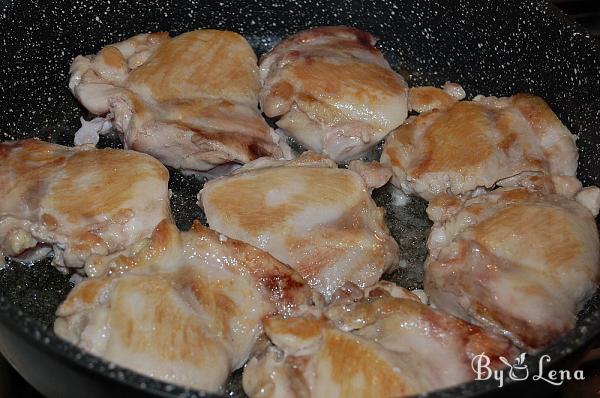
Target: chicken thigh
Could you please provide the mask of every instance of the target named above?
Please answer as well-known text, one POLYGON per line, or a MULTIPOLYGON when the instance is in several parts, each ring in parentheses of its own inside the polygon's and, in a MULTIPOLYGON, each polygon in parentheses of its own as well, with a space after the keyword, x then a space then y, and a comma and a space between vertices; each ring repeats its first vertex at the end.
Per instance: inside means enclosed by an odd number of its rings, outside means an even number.
POLYGON ((267 254, 244 243, 223 237, 195 222, 190 232, 181 232, 166 220, 158 225, 150 240, 132 255, 114 257, 111 275, 98 278, 89 278, 75 287, 58 310, 54 328, 58 335, 86 350, 107 360, 149 376, 180 385, 215 392, 220 391, 230 372, 244 364, 262 330, 261 319, 267 315, 278 314, 282 316, 294 315, 302 306, 310 304, 312 294, 299 275, 267 254))
POLYGON ((437 307, 469 321, 509 337, 520 346, 533 351, 542 348, 568 332, 575 324, 577 311, 597 288, 599 275, 599 246, 598 233, 593 214, 599 208, 585 208, 591 203, 587 199, 595 191, 597 196, 598 188, 590 187, 582 191, 573 199, 562 195, 518 188, 501 188, 486 194, 462 200, 446 194, 439 195, 430 202, 427 212, 434 223, 428 243, 430 253, 426 262, 425 289, 431 300, 437 307))
POLYGON ((355 302, 337 303, 326 309, 327 318, 305 316, 285 319, 275 316, 265 320, 265 331, 273 345, 249 361, 244 370, 243 379, 244 390, 251 397, 395 397, 419 394, 472 380, 475 375, 471 367, 472 357, 485 352, 491 359, 490 368, 503 368, 499 356, 510 362, 517 352, 508 340, 487 334, 479 328, 423 304, 413 295, 400 287, 376 286, 355 302))
POLYGON ((472 101, 456 101, 462 94, 453 97, 441 89, 411 89, 411 108, 428 111, 413 118, 397 129, 387 138, 381 159, 382 163, 391 167, 394 173, 392 183, 407 193, 413 193, 427 200, 440 193, 464 194, 480 187, 491 188, 497 184, 506 186, 509 178, 511 184, 518 184, 519 178, 534 175, 575 176, 578 157, 575 138, 540 97, 527 94, 518 94, 509 98, 477 97, 472 101))
POLYGON ((308 148, 324 154, 338 162, 358 157, 365 150, 374 145, 405 120, 407 113, 407 86, 403 78, 392 70, 380 51, 373 46, 377 40, 374 36, 354 28, 338 26, 316 28, 295 34, 280 43, 260 60, 260 74, 263 85, 259 95, 262 111, 269 117, 281 117, 277 123, 286 133, 308 148))
MULTIPOLYGON (((370 195, 370 187, 360 175, 350 170, 337 168, 334 161, 306 151, 301 157, 289 162, 262 160, 244 166, 233 175, 219 178, 208 182, 199 194, 199 203, 204 209, 210 227, 230 237, 244 241, 268 252, 276 258, 299 272, 311 286, 327 297, 345 282, 350 281, 363 287, 375 283, 388 268, 399 263, 399 247, 390 234, 384 222, 384 210, 376 206, 370 195)), ((385 179, 372 178, 372 180, 385 183, 385 179)))
MULTIPOLYGON (((125 147, 150 154, 169 166, 189 171, 205 171, 222 164, 245 163, 263 156, 282 157, 289 149, 265 122, 257 108, 259 84, 256 55, 244 38, 236 33, 206 29, 189 32, 171 39, 165 32, 139 35, 122 42, 106 46, 95 56, 79 56, 73 61, 69 86, 74 94, 91 113, 107 116, 121 134, 125 147)), ((94 141, 93 138, 76 137, 76 142, 94 141)), ((88 130, 80 130, 80 135, 91 136, 88 130)))
POLYGON ((0 254, 18 259, 31 261, 41 258, 53 248, 54 253, 53 264, 60 268, 80 268, 95 258, 122 250, 149 236, 160 220, 171 219, 169 201, 168 182, 169 174, 162 164, 151 157, 137 152, 111 149, 97 150, 91 146, 71 148, 32 139, 0 143, 0 254))

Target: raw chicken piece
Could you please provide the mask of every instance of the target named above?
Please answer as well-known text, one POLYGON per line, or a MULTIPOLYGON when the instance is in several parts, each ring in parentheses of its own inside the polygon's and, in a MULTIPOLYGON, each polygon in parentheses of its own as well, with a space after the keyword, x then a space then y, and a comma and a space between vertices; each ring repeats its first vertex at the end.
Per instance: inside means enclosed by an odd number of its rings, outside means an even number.
POLYGON ((384 210, 376 206, 370 195, 370 186, 356 173, 350 170, 337 168, 333 161, 310 152, 306 152, 298 158, 289 162, 261 160, 249 164, 236 171, 234 175, 219 178, 208 182, 199 194, 199 203, 204 209, 210 227, 230 237, 244 241, 268 252, 279 260, 297 270, 311 286, 327 297, 345 282, 350 281, 364 287, 375 283, 387 269, 399 262, 399 247, 389 233, 384 221, 384 210))
POLYGON ((169 172, 152 157, 131 151, 109 149, 97 150, 91 146, 71 148, 32 139, 0 143, 0 253, 17 259, 33 261, 46 255, 51 247, 54 251, 53 264, 62 269, 66 267, 80 268, 98 256, 102 256, 122 250, 149 236, 160 220, 171 219, 168 186, 169 172))
POLYGON ((181 232, 171 223, 164 221, 158 225, 150 240, 132 256, 119 256, 114 261, 114 270, 127 268, 126 272, 113 272, 112 276, 88 279, 77 285, 58 309, 54 329, 57 334, 87 351, 120 365, 149 376, 173 383, 214 392, 220 391, 229 373, 244 364, 262 330, 261 319, 268 314, 294 315, 303 306, 310 303, 312 294, 299 275, 267 254, 241 242, 225 238, 195 222, 190 232, 181 232))
MULTIPOLYGON (((251 397, 395 397, 417 394, 458 384, 475 378, 470 362, 474 356, 485 352, 491 359, 490 368, 501 368, 500 355, 509 361, 518 353, 508 340, 487 334, 477 327, 420 303, 417 298, 408 292, 397 295, 383 287, 378 287, 367 293, 367 297, 343 305, 337 304, 327 314, 335 316, 330 320, 307 316, 284 319, 276 316, 265 320, 265 331, 273 345, 249 361, 244 370, 243 379, 244 390, 251 397)), ((395 291, 404 289, 394 287, 395 291)))
POLYGON ((89 144, 96 146, 99 141, 99 135, 104 134, 111 130, 113 124, 106 119, 101 117, 97 117, 87 122, 83 117, 80 117, 81 128, 75 133, 74 142, 75 145, 78 146, 89 144))
MULTIPOLYGON (((582 200, 583 205, 562 195, 533 191, 522 188, 501 188, 489 193, 463 200, 446 194, 439 195, 430 202, 427 212, 434 223, 428 242, 429 256, 426 261, 425 290, 432 302, 438 307, 464 319, 508 336, 520 346, 533 351, 542 348, 568 332, 575 324, 577 311, 596 289, 599 275, 599 246, 598 233, 593 215, 599 207, 585 208, 589 201, 582 200)), ((599 192, 597 187, 586 189, 584 196, 599 192)))
POLYGON ((510 98, 480 97, 473 101, 456 102, 440 90, 431 88, 446 96, 447 102, 443 104, 436 95, 430 95, 431 103, 422 102, 418 105, 423 111, 430 107, 440 109, 424 113, 411 119, 392 133, 387 139, 381 159, 382 163, 391 167, 394 174, 391 182, 408 193, 413 193, 429 200, 439 193, 460 194, 475 190, 479 187, 491 188, 509 178, 515 184, 521 177, 533 175, 575 176, 578 156, 574 137, 541 98, 527 94, 518 94, 510 98))
MULTIPOLYGON (((171 39, 166 32, 139 35, 122 42, 106 46, 95 56, 79 56, 73 61, 69 86, 74 94, 90 112, 112 119, 113 125, 121 134, 125 147, 153 155, 167 165, 189 171, 204 171, 225 163, 245 163, 262 156, 283 157, 289 150, 263 119, 257 108, 259 84, 256 55, 244 38, 232 32, 205 29, 189 32, 171 39)), ((86 137, 85 142, 94 141, 86 137)))
POLYGON ((579 191, 576 196, 576 200, 585 207, 589 209, 592 213, 595 218, 598 215, 600 207, 600 190, 596 187, 587 187, 579 191))
POLYGON ((263 86, 260 93, 260 101, 263 112, 270 117, 281 117, 277 123, 285 132, 310 149, 322 153, 339 162, 358 157, 365 150, 374 145, 405 120, 407 115, 407 86, 403 78, 392 70, 380 51, 373 46, 377 40, 374 36, 354 28, 338 26, 314 28, 294 35, 283 41, 261 59, 260 73, 263 86))

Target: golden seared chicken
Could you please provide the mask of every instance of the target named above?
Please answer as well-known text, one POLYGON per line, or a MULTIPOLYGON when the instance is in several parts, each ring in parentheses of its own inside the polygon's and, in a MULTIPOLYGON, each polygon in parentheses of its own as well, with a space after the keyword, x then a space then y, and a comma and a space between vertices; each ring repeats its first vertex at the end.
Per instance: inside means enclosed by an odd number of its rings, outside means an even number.
MULTIPOLYGON (((386 269, 399 263, 399 252, 398 245, 391 236, 384 222, 384 210, 376 206, 370 195, 371 188, 359 174, 350 170, 337 168, 335 162, 310 152, 306 152, 298 158, 290 162, 260 159, 237 170, 233 175, 219 178, 208 182, 199 194, 199 203, 204 209, 210 227, 230 237, 241 240, 270 253, 276 258, 299 272, 311 286, 327 297, 345 282, 350 281, 364 287, 375 283, 386 269)), ((371 177, 371 181, 385 182, 385 178, 371 177)))
POLYGON ((504 367, 498 358, 503 355, 509 362, 518 352, 507 339, 487 334, 479 328, 423 304, 413 295, 402 288, 383 285, 368 290, 365 297, 355 297, 345 302, 335 303, 325 310, 327 317, 306 316, 284 319, 277 316, 265 320, 265 332, 273 344, 249 361, 244 370, 243 387, 249 397, 396 397, 417 394, 458 384, 474 378, 471 362, 473 357, 484 352, 491 358, 490 368, 504 367))
POLYGON ((518 188, 500 188, 489 193, 464 200, 445 194, 439 195, 430 202, 427 212, 434 223, 428 243, 430 253, 426 262, 425 289, 432 302, 438 307, 464 319, 508 336, 519 345, 530 350, 540 349, 566 333, 575 325, 577 311, 596 289, 599 275, 599 241, 594 215, 598 210, 598 187, 589 187, 577 194, 574 199, 562 195, 518 188))
POLYGON ((392 70, 380 51, 373 46, 377 40, 374 36, 354 28, 339 26, 314 28, 294 35, 283 41, 261 59, 260 72, 263 85, 260 94, 261 109, 268 117, 280 117, 277 125, 307 148, 320 152, 339 162, 355 158, 382 139, 393 129, 399 126, 407 118, 407 86, 403 78, 392 70))
POLYGON ((149 236, 160 221, 170 217, 168 182, 169 174, 162 164, 151 157, 137 152, 111 149, 98 150, 90 146, 66 147, 32 139, 0 143, 0 242, 0 254, 20 260, 32 261, 45 256, 52 248, 54 252, 53 264, 60 268, 81 268, 95 258, 123 250, 149 236))
POLYGON ((299 275, 267 254, 244 243, 223 237, 195 222, 190 231, 182 232, 166 220, 158 225, 151 238, 141 247, 128 256, 123 255, 113 258, 110 276, 87 279, 76 286, 58 309, 54 329, 57 334, 85 350, 140 373, 179 385, 215 392, 220 391, 230 372, 244 364, 262 330, 262 318, 271 314, 292 315, 311 300, 312 294, 299 275))
MULTIPOLYGON (((263 156, 283 157, 286 144, 278 144, 278 138, 263 119, 257 108, 259 86, 257 60, 253 50, 242 36, 232 32, 205 29, 189 32, 173 38, 166 33, 141 34, 119 43, 109 45, 93 56, 77 56, 71 66, 70 90, 91 113, 106 116, 121 134, 125 147, 153 155, 167 165, 190 171, 205 171, 222 164, 245 163, 263 156)), ((98 140, 86 125, 76 136, 76 143, 94 142, 98 140)), ((102 123, 97 123, 97 130, 105 128, 102 123)))
POLYGON ((518 94, 510 98, 477 97, 472 101, 456 101, 465 95, 456 85, 446 85, 444 90, 428 87, 412 88, 409 102, 412 109, 424 112, 398 128, 387 138, 381 159, 382 163, 392 168, 394 175, 391 182, 407 193, 412 193, 429 200, 439 193, 463 194, 481 187, 491 188, 497 185, 516 185, 521 177, 532 175, 575 176, 578 157, 575 138, 540 97, 527 94, 518 94))

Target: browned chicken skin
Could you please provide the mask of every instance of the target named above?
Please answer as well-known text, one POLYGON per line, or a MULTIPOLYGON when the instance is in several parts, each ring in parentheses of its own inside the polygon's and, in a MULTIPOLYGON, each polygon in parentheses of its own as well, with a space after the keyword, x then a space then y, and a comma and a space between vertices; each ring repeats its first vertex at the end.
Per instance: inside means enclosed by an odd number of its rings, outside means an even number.
POLYGON ((484 352, 491 358, 491 368, 503 367, 498 358, 503 355, 509 361, 518 353, 508 340, 488 334, 481 329, 423 304, 415 296, 404 289, 385 282, 367 290, 365 296, 334 303, 325 309, 325 317, 307 315, 286 319, 275 316, 265 320, 265 331, 273 345, 249 361, 244 371, 243 382, 244 390, 251 397, 396 397, 417 394, 458 384, 475 378, 470 363, 474 356, 484 352))
POLYGON ((52 144, 37 140, 24 140, 0 143, 0 251, 4 255, 31 260, 44 256, 50 246, 54 251, 53 263, 59 267, 80 268, 96 258, 128 248, 150 235, 155 226, 163 219, 170 219, 168 184, 168 171, 157 161, 151 157, 137 152, 109 149, 98 150, 90 146, 74 148, 52 144))
POLYGON ((396 129, 387 139, 381 159, 382 163, 392 168, 394 175, 391 182, 407 193, 413 193, 429 200, 439 193, 464 194, 479 188, 492 188, 496 185, 518 185, 520 179, 532 175, 575 176, 578 156, 574 137, 541 98, 527 94, 518 94, 510 98, 478 97, 473 101, 456 102, 456 98, 439 89, 423 87, 411 89, 411 106, 425 112, 396 129))
POLYGON ((377 207, 370 195, 372 187, 367 183, 384 184, 389 176, 386 170, 364 166, 367 181, 354 171, 337 168, 333 161, 307 151, 295 160, 286 162, 260 159, 239 169, 232 175, 219 178, 208 182, 199 194, 200 203, 204 209, 210 227, 230 237, 244 241, 268 252, 279 260, 295 269, 307 280, 308 284, 327 297, 345 282, 350 281, 364 287, 375 283, 387 269, 399 263, 399 248, 385 225, 383 209, 377 207))
POLYGON ((95 56, 77 57, 72 63, 70 87, 74 94, 89 111, 98 115, 107 114, 120 134, 126 147, 153 155, 167 165, 189 171, 205 171, 222 164, 248 162, 262 156, 283 157, 288 149, 268 126, 257 109, 259 84, 256 56, 244 37, 232 32, 205 29, 189 32, 171 39, 166 33, 143 34, 105 47, 95 56))
POLYGON ((283 130, 311 150, 322 153, 338 162, 355 158, 382 139, 393 129, 401 124, 407 116, 407 86, 402 77, 393 71, 378 49, 373 46, 377 40, 374 36, 354 28, 340 26, 315 28, 298 33, 282 41, 260 61, 260 72, 263 85, 260 94, 261 109, 268 117, 281 117, 277 123, 283 130))
POLYGON ((257 339, 262 333, 261 319, 267 315, 278 314, 285 316, 293 315, 311 302, 312 294, 299 275, 267 254, 244 243, 223 237, 196 222, 190 231, 182 232, 165 219, 156 229, 150 240, 133 254, 118 256, 112 260, 110 276, 87 279, 75 287, 58 310, 54 329, 57 334, 84 349, 120 365, 159 379, 181 385, 215 392, 220 391, 228 375, 245 363, 257 339))
POLYGON ((591 203, 577 193, 576 200, 554 193, 547 193, 519 188, 500 188, 484 195, 463 199, 445 194, 440 195, 431 201, 427 211, 434 224, 428 242, 429 256, 426 262, 425 289, 431 300, 437 307, 469 321, 510 337, 522 347, 535 351, 551 343, 574 327, 578 310, 597 288, 599 275, 599 238, 593 214, 599 208, 585 208, 591 203))

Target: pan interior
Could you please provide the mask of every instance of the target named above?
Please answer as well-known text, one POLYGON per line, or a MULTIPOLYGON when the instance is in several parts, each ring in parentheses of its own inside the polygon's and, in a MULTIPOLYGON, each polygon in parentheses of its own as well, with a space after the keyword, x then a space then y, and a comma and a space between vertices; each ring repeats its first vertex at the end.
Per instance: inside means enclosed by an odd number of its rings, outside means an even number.
MULTIPOLYGON (((600 184, 599 162, 594 156, 600 146, 600 96, 599 47, 577 27, 566 22, 549 5, 517 1, 492 1, 483 6, 476 0, 463 2, 454 6, 434 0, 383 2, 376 6, 354 1, 326 2, 300 0, 284 4, 273 1, 218 2, 172 1, 151 1, 142 6, 133 2, 112 3, 108 0, 85 4, 66 2, 59 4, 9 2, 1 6, 0 20, 13 35, 0 50, 3 67, 0 72, 0 106, 5 112, 0 121, 0 140, 34 137, 70 146, 81 115, 89 118, 67 90, 68 66, 75 55, 95 52, 104 44, 120 40, 139 32, 165 30, 175 34, 201 27, 212 27, 235 30, 244 35, 259 54, 266 51, 281 38, 311 26, 341 24, 356 26, 381 37, 380 47, 394 68, 407 78, 409 85, 440 85, 449 80, 463 84, 470 98, 477 94, 502 96, 521 91, 535 93, 545 98, 572 132, 579 135, 580 161, 579 175, 585 185, 600 184)), ((50 266, 50 258, 35 264, 19 264, 10 261, 0 273, 0 294, 15 310, 15 322, 38 325, 38 332, 55 342, 51 329, 55 310, 72 286, 67 275, 63 275, 50 266)), ((412 197, 406 205, 398 205, 393 187, 388 185, 374 192, 375 202, 386 209, 388 226, 399 244, 405 263, 384 277, 410 289, 422 287, 422 267, 426 254, 425 244, 431 223, 426 218, 424 201, 412 197)), ((571 333, 537 356, 530 356, 528 364, 534 372, 540 355, 547 353, 556 361, 577 350, 591 338, 600 325, 600 295, 598 291, 579 314, 577 326, 571 333)), ((205 216, 195 202, 203 180, 171 170, 169 186, 173 192, 171 204, 178 228, 187 230, 195 218, 205 223, 205 216)), ((467 395, 493 388, 493 383, 477 382, 457 387, 453 393, 467 395)), ((65 356, 82 363, 93 359, 64 344, 60 349, 65 356)), ((228 395, 241 395, 240 376, 238 371, 228 382, 228 395)), ((146 378, 124 370, 122 380, 135 384, 146 378)), ((117 137, 101 138, 101 147, 121 147, 117 137)), ((173 396, 192 393, 170 388, 173 396)), ((156 383, 157 392, 166 386, 156 383)))

